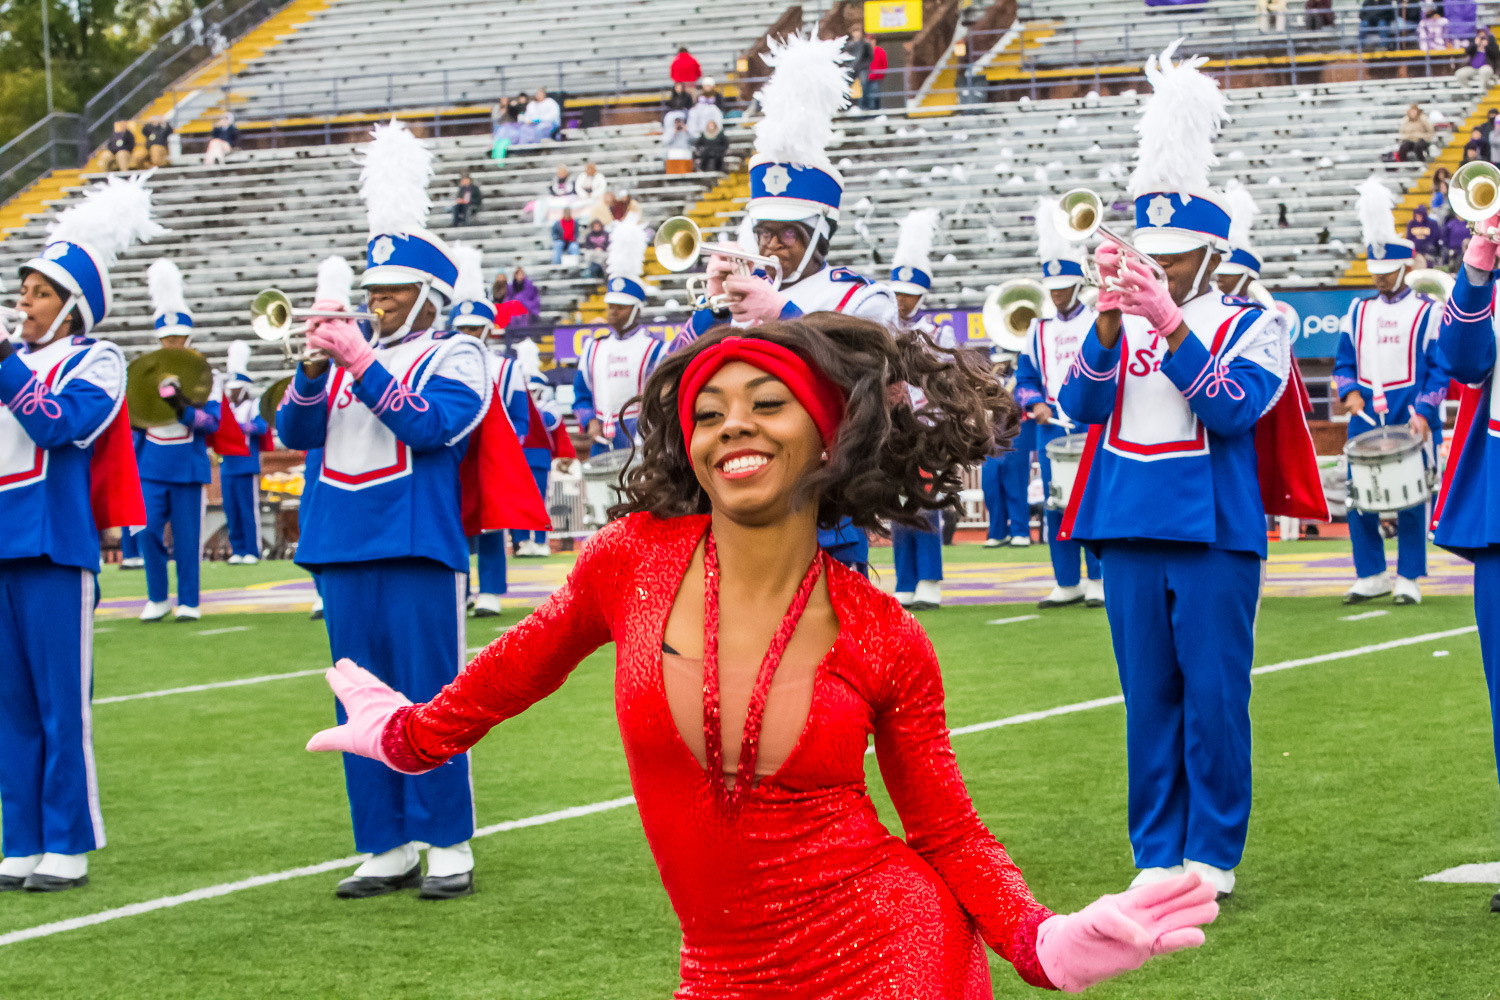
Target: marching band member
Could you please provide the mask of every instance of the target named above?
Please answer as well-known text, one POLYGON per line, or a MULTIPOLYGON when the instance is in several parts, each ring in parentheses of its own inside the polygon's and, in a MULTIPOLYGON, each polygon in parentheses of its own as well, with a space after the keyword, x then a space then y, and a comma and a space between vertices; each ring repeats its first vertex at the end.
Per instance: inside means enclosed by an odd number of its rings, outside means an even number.
POLYGON ((0 803, 3 825, 0 889, 54 892, 88 883, 88 853, 106 845, 92 743, 92 643, 99 563, 98 531, 145 521, 124 397, 126 362, 115 344, 90 338, 109 311, 112 295, 108 270, 119 251, 166 231, 150 220, 150 193, 138 178, 112 177, 65 211, 50 225, 47 248, 20 267, 20 343, 0 339, 0 508, 7 526, 0 538, 0 595, 0 803))
MULTIPOLYGON (((944 325, 949 343, 939 344, 937 338, 942 333, 930 317, 917 317, 922 301, 932 284, 930 253, 939 212, 931 209, 918 209, 910 212, 901 222, 889 285, 896 298, 900 329, 925 335, 940 347, 956 347, 952 328, 944 325)), ((932 510, 921 514, 928 525, 924 530, 896 523, 890 527, 896 576, 895 597, 908 610, 933 610, 941 605, 942 557, 942 517, 940 511, 932 510)), ((913 408, 919 412, 927 402, 925 394, 910 384, 907 389, 913 408)))
MULTIPOLYGON (((989 518, 985 548, 1010 547, 1027 547, 1031 546, 1029 490, 1032 454, 1035 449, 1036 433, 1035 423, 1026 416, 1025 407, 1022 411, 1020 428, 1008 451, 987 456, 981 467, 981 488, 989 518)), ((992 369, 1014 399, 1017 391, 1015 371, 1019 355, 996 342, 989 352, 992 369)))
MULTIPOLYGON (((1413 261, 1413 243, 1398 237, 1393 214, 1394 195, 1374 176, 1360 185, 1357 205, 1377 294, 1354 301, 1342 322, 1333 374, 1336 391, 1350 414, 1349 437, 1378 426, 1408 424, 1435 448, 1442 434, 1441 408, 1449 380, 1438 358, 1438 336, 1442 309, 1432 298, 1408 288, 1405 280, 1413 261)), ((1392 592, 1378 515, 1349 508, 1348 523, 1357 580, 1344 596, 1345 604, 1359 603, 1392 592)), ((1393 602, 1401 606, 1421 603, 1418 578, 1425 575, 1427 507, 1424 503, 1397 513, 1398 560, 1393 602)))
MULTIPOLYGON (((290 448, 323 450, 317 484, 303 496, 303 529, 296 562, 318 571, 333 658, 352 657, 398 688, 434 695, 461 670, 465 657, 465 605, 469 560, 461 508, 461 467, 469 439, 488 411, 492 392, 485 350, 470 335, 435 336, 453 293, 458 270, 444 242, 422 227, 428 214, 432 154, 402 123, 375 126, 360 176, 370 229, 363 285, 375 310, 373 345, 351 320, 309 322, 307 347, 327 355, 302 362, 276 413, 276 435, 290 448)), ((340 898, 365 898, 420 885, 422 898, 445 899, 472 893, 474 811, 467 756, 462 755, 424 776, 399 776, 359 758, 344 758, 356 847, 372 856, 336 887, 340 898), (418 858, 418 843, 430 844, 425 879, 418 858)), ((338 309, 337 300, 319 300, 315 309, 338 309)))
MULTIPOLYGON (((1042 262, 1042 285, 1049 293, 1057 314, 1055 318, 1034 320, 1017 367, 1015 398, 1034 426, 1035 448, 1038 455, 1044 494, 1050 493, 1051 464, 1046 451, 1047 443, 1079 430, 1058 405, 1058 392, 1098 314, 1078 297, 1084 278, 1080 247, 1061 238, 1055 227, 1056 200, 1042 198, 1035 211, 1039 258, 1042 262)), ((1080 582, 1080 543, 1075 540, 1061 541, 1057 536, 1064 512, 1047 507, 1044 520, 1056 586, 1038 605, 1044 609, 1084 602, 1090 607, 1104 607, 1104 591, 1098 559, 1092 552, 1082 552, 1087 572, 1087 585, 1080 582)))
POLYGON ((226 368, 230 381, 227 392, 233 418, 239 425, 247 440, 247 455, 223 455, 220 467, 220 484, 231 549, 228 564, 251 565, 258 563, 261 549, 259 498, 260 456, 269 428, 259 412, 259 401, 250 394, 252 380, 248 370, 251 348, 247 341, 236 341, 229 344, 226 368))
MULTIPOLYGON (((1500 246, 1493 237, 1500 225, 1500 215, 1481 222, 1470 242, 1443 315, 1439 338, 1439 360, 1444 370, 1465 387, 1435 515, 1435 543, 1474 563, 1474 606, 1485 679, 1492 712, 1492 730, 1496 760, 1500 766, 1500 516, 1500 444, 1500 400, 1494 393, 1499 331, 1495 314, 1495 274, 1500 246)), ((1492 912, 1500 913, 1500 892, 1496 892, 1489 905, 1492 912)))
MULTIPOLYGON (((211 399, 200 407, 190 406, 180 391, 165 396, 178 417, 175 423, 146 430, 139 450, 138 461, 147 513, 147 528, 138 538, 147 576, 148 598, 138 618, 143 622, 163 621, 171 610, 167 565, 169 557, 176 565, 178 603, 174 615, 175 620, 199 620, 199 588, 205 491, 211 479, 208 438, 221 428, 221 385, 216 374, 211 399), (165 543, 165 530, 170 523, 173 538, 170 558, 165 543)), ((194 322, 184 297, 181 271, 173 261, 162 257, 149 266, 147 278, 159 346, 170 349, 189 348, 194 322)))
MULTIPOLYGON (((120 570, 129 570, 144 569, 144 559, 140 554, 139 532, 123 527, 120 532, 120 545, 121 559, 119 565, 120 570)), ((137 456, 139 452, 139 445, 144 441, 144 431, 133 431, 133 439, 137 456)))
MULTIPOLYGON (((333 303, 332 308, 352 311, 352 293, 354 278, 352 267, 343 255, 333 254, 321 261, 318 269, 314 297, 315 302, 333 303)), ((321 475, 323 448, 312 448, 305 451, 303 491, 300 496, 297 514, 299 538, 306 533, 306 514, 312 493, 321 475)), ((321 577, 316 567, 307 567, 313 579, 315 590, 309 616, 310 620, 319 621, 324 619, 321 577)))
MULTIPOLYGON (((448 324, 452 330, 467 334, 483 344, 493 329, 496 312, 486 293, 482 270, 482 250, 475 246, 454 243, 450 252, 457 266, 458 277, 454 287, 457 300, 449 312, 448 324)), ((475 618, 498 616, 501 610, 501 597, 507 590, 505 543, 505 530, 499 529, 480 533, 473 540, 478 557, 479 592, 474 596, 473 613, 475 618)), ((491 351, 488 361, 494 399, 503 409, 517 438, 525 438, 529 423, 529 399, 523 385, 516 360, 491 351)))
POLYGON ((1262 262, 1249 243, 1254 218, 1259 211, 1252 195, 1236 177, 1226 181, 1222 197, 1230 219, 1229 252, 1222 259, 1214 275, 1218 288, 1225 295, 1250 299, 1250 284, 1259 278, 1262 262))
POLYGON ((643 279, 646 232, 640 223, 621 221, 612 233, 607 259, 606 320, 612 333, 584 345, 574 379, 573 414, 591 441, 591 457, 613 450, 630 449, 634 435, 638 404, 626 409, 627 402, 637 396, 664 352, 664 343, 637 323, 648 294, 643 279))
POLYGON ((1098 315, 1057 395, 1062 413, 1093 426, 1058 537, 1082 540, 1098 551, 1109 600, 1106 607, 1127 710, 1129 832, 1140 885, 1196 870, 1222 894, 1232 893, 1247 831, 1251 798, 1249 696, 1255 620, 1266 540, 1267 495, 1279 515, 1288 497, 1321 504, 1321 487, 1299 398, 1288 392, 1290 343, 1282 315, 1211 291, 1211 278, 1228 236, 1229 218, 1207 186, 1214 134, 1229 115, 1217 82, 1196 71, 1204 56, 1173 63, 1175 42, 1144 67, 1154 90, 1141 115, 1138 162, 1130 182, 1136 210, 1135 246, 1166 271, 1165 285, 1134 254, 1107 240, 1095 253, 1102 281, 1098 315), (1293 408, 1283 456, 1280 439, 1257 435, 1258 423, 1279 433, 1283 398, 1293 408), (1295 479, 1294 490, 1258 475, 1258 454, 1295 479))
MULTIPOLYGON (((563 419, 563 412, 556 400, 555 388, 541 373, 532 373, 527 380, 532 409, 527 435, 523 442, 523 450, 540 495, 546 499, 551 469, 556 462, 569 462, 577 456, 563 419)), ((547 531, 512 531, 512 538, 517 545, 517 557, 548 557, 551 553, 547 531)))

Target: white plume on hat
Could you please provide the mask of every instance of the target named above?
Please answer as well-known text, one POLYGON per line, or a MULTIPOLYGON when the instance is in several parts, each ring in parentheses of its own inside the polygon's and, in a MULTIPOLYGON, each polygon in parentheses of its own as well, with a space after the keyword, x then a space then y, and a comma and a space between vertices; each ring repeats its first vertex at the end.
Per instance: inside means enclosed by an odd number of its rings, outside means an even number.
POLYGON ((360 184, 360 195, 366 206, 370 235, 402 233, 425 229, 430 208, 430 199, 427 189, 433 175, 433 155, 430 149, 401 122, 395 118, 388 124, 376 124, 371 132, 372 138, 363 150, 360 184))
POLYGON ((1224 185, 1223 196, 1224 206, 1230 217, 1229 241, 1234 248, 1249 250, 1251 241, 1250 233, 1253 227, 1254 219, 1259 210, 1254 198, 1246 187, 1236 178, 1232 178, 1224 185))
POLYGON ((849 104, 850 82, 845 64, 849 59, 841 38, 818 39, 811 30, 806 34, 797 33, 781 39, 771 39, 764 61, 774 69, 770 78, 756 93, 764 118, 754 126, 757 152, 779 162, 833 169, 825 150, 833 137, 832 118, 849 104))
POLYGON ((1400 239, 1394 217, 1395 195, 1377 176, 1372 176, 1357 186, 1358 195, 1356 210, 1362 232, 1362 239, 1365 244, 1376 248, 1377 252, 1383 253, 1386 244, 1400 239))
POLYGON ((249 375, 248 366, 251 355, 251 346, 247 341, 237 340, 230 343, 227 350, 226 370, 231 374, 242 374, 249 375))
POLYGON ((1066 240, 1056 228, 1056 216, 1059 210, 1059 202, 1055 198, 1043 197, 1038 200, 1034 211, 1038 259, 1043 262, 1051 260, 1064 260, 1081 263, 1083 259, 1083 250, 1080 243, 1066 240))
POLYGON ((1215 80, 1198 71, 1207 60, 1203 55, 1172 61, 1183 38, 1178 38, 1158 56, 1149 57, 1143 69, 1154 90, 1143 106, 1135 129, 1139 135, 1137 162, 1127 187, 1132 197, 1156 191, 1208 193, 1210 168, 1219 163, 1212 146, 1223 124, 1229 120, 1227 97, 1215 80))
POLYGON ((644 255, 647 245, 646 231, 643 225, 621 220, 612 232, 606 260, 606 271, 610 279, 621 277, 641 282, 644 271, 644 255))
POLYGON ((350 307, 354 278, 352 267, 342 255, 332 255, 321 261, 318 268, 316 289, 314 297, 315 301, 330 300, 339 302, 350 307))
POLYGON ((190 314, 190 310, 186 302, 182 274, 177 264, 170 259, 159 258, 150 265, 147 271, 147 286, 155 316, 167 314, 190 314))
POLYGON ((482 261, 482 249, 476 246, 460 243, 450 244, 449 250, 457 266, 458 273, 454 288, 457 301, 487 301, 487 290, 484 283, 482 261))
POLYGON ((934 240, 935 229, 939 219, 939 212, 935 209, 913 209, 899 224, 897 245, 893 258, 893 268, 909 267, 931 274, 930 255, 934 240))
POLYGON ((112 266, 119 254, 137 242, 144 242, 170 231, 151 220, 151 190, 145 186, 146 175, 135 175, 128 178, 112 176, 88 189, 81 200, 63 211, 48 227, 48 240, 86 244, 102 256, 105 267, 112 266))

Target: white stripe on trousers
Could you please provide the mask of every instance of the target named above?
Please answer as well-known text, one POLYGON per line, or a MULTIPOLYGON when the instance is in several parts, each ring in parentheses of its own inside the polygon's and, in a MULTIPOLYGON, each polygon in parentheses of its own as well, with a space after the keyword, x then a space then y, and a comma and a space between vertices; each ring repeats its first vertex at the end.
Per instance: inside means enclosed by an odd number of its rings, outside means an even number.
POLYGON ((82 738, 88 806, 94 835, 96 850, 105 847, 106 841, 92 741, 92 657, 94 603, 96 582, 93 572, 80 569, 81 589, 80 626, 80 706, 82 725, 82 738))

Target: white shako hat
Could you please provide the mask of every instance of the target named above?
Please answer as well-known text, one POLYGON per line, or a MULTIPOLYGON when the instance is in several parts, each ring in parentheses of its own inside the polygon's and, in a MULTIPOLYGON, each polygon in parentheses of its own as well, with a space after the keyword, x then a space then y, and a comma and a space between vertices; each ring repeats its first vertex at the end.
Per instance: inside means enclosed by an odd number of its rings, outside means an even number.
POLYGON ((1263 262, 1251 249, 1250 235, 1254 219, 1259 210, 1254 198, 1236 177, 1225 184, 1223 197, 1230 216, 1230 230, 1229 234, 1230 254, 1219 266, 1218 273, 1247 275, 1258 279, 1263 262))
POLYGON ((1040 198, 1034 210, 1038 257, 1041 265, 1043 287, 1049 290, 1059 290, 1082 284, 1084 280, 1083 259, 1084 250, 1081 244, 1064 239, 1057 229, 1058 201, 1053 198, 1040 198))
POLYGON ((449 329, 474 328, 480 329, 494 325, 496 312, 493 302, 489 299, 483 277, 482 248, 462 243, 454 243, 450 249, 458 267, 458 275, 454 287, 456 300, 449 312, 449 329))
POLYGON ((936 209, 914 209, 900 222, 897 243, 888 285, 897 293, 922 296, 930 291, 932 283, 932 267, 930 255, 939 214, 936 209))
POLYGON ((608 304, 619 304, 640 307, 645 305, 648 292, 643 280, 644 268, 644 256, 647 245, 646 230, 642 224, 621 220, 612 232, 606 259, 607 280, 604 301, 608 304))
POLYGON ((1414 244, 1410 241, 1399 237, 1394 216, 1395 196, 1379 177, 1373 175, 1357 187, 1358 194, 1356 208, 1367 253, 1367 269, 1372 274, 1387 274, 1413 264, 1414 244))
POLYGON ((185 297, 183 276, 177 264, 172 260, 160 257, 150 265, 147 271, 147 287, 153 310, 153 321, 157 338, 180 335, 190 337, 193 333, 193 318, 185 297))

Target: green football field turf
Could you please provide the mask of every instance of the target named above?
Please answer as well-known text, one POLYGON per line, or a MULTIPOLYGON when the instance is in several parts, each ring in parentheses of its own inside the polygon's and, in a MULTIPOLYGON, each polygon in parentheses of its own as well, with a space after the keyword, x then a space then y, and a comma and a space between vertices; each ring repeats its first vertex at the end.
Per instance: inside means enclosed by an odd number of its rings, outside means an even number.
MULTIPOLYGON (((1492 886, 1419 883, 1419 877, 1459 864, 1500 860, 1500 803, 1476 636, 1468 633, 1263 675, 1254 682, 1256 801, 1239 887, 1199 952, 1170 956, 1090 993, 1107 998, 1472 998, 1500 996, 1500 918, 1486 912, 1492 886)), ((423 903, 412 892, 368 901, 338 901, 331 890, 347 868, 306 875, 0 947, 0 998, 312 997, 325 998, 665 998, 675 984, 678 931, 632 806, 476 839, 478 894, 463 900, 423 903)), ((0 941, 10 932, 346 857, 353 853, 339 759, 302 751, 306 737, 332 719, 332 696, 318 675, 95 706, 97 760, 110 845, 92 857, 90 887, 54 896, 0 894, 0 941)), ((1124 886, 1133 872, 1125 830, 1124 710, 1115 705, 953 738, 960 763, 982 817, 1008 847, 1044 903, 1068 911, 1124 886)), ((1030 607, 951 607, 922 616, 942 660, 953 727, 1118 694, 1103 612, 1073 607, 1002 626, 987 621, 1032 613, 1030 607)), ((473 755, 481 826, 624 797, 630 790, 612 708, 612 656, 607 648, 586 661, 555 696, 493 732, 473 755)), ((324 667, 328 657, 323 628, 299 615, 263 614, 147 626, 129 620, 100 623, 96 699, 324 667)), ((1473 625, 1468 598, 1438 598, 1376 618, 1347 623, 1337 598, 1267 599, 1261 613, 1257 662, 1269 664, 1473 625)), ((993 957, 996 997, 1037 995, 993 957)), ((470 645, 487 643, 498 631, 495 619, 470 623, 470 645)), ((896 826, 872 759, 868 778, 883 815, 896 826)), ((284 564, 250 568, 261 580, 290 578, 284 564)), ((127 574, 105 573, 106 587, 134 585, 127 574)))

